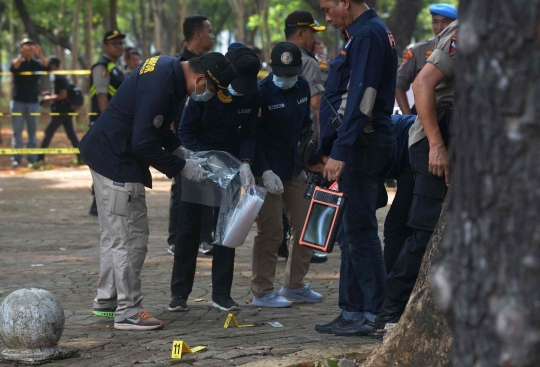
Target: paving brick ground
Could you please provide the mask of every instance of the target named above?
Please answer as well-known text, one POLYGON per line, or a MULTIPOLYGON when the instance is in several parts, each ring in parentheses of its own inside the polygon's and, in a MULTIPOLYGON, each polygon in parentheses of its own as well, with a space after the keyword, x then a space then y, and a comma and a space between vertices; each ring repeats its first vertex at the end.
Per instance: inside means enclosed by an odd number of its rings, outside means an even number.
MULTIPOLYGON (((51 291, 59 298, 65 310, 66 326, 60 345, 79 348, 80 358, 52 363, 56 366, 130 366, 134 364, 157 366, 181 363, 196 366, 296 366, 300 363, 324 357, 339 357, 362 358, 378 343, 370 338, 349 338, 319 335, 312 329, 316 322, 329 321, 337 315, 339 249, 332 253, 328 262, 311 266, 308 278, 312 288, 326 296, 321 304, 296 303, 289 310, 261 309, 250 305, 249 279, 251 272, 251 254, 254 232, 250 233, 245 245, 238 249, 232 296, 241 304, 241 311, 237 313, 238 322, 246 324, 273 321, 279 321, 285 327, 276 329, 267 325, 255 328, 223 329, 227 314, 211 307, 210 267, 211 258, 199 256, 194 290, 188 303, 190 310, 185 313, 171 313, 166 311, 169 295, 169 283, 173 257, 166 252, 168 209, 170 181, 154 171, 155 188, 147 193, 150 227, 149 250, 142 273, 145 308, 166 323, 165 330, 148 332, 130 332, 113 330, 111 320, 92 316, 90 311, 99 274, 98 219, 89 215, 91 177, 87 167, 32 172, 21 175, 0 171, 0 290, 4 291, 3 297, 20 288, 37 287, 51 291), (172 340, 183 340, 191 346, 206 345, 209 350, 186 356, 180 360, 170 359, 172 340)), ((281 259, 278 264, 276 287, 283 281, 285 261, 281 259)), ((380 224, 387 211, 385 207, 378 212, 380 224)), ((0 366, 10 366, 0 360, 0 366)), ((0 351, 6 347, 0 342, 0 351)))

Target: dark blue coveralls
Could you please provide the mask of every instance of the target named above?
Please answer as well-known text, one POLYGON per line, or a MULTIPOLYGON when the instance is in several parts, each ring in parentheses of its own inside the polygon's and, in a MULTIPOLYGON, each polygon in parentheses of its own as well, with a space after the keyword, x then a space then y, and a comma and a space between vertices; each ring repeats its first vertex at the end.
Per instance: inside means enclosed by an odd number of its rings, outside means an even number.
POLYGON ((336 110, 344 112, 342 125, 337 132, 331 124, 333 112, 326 103, 321 103, 320 120, 321 132, 320 147, 322 153, 347 164, 340 179, 342 191, 348 196, 348 204, 344 212, 343 225, 346 241, 340 241, 342 254, 339 305, 346 320, 358 320, 363 317, 373 322, 381 307, 385 294, 385 268, 375 212, 378 205, 378 194, 394 162, 396 152, 393 125, 391 117, 394 105, 397 68, 397 54, 393 36, 374 10, 370 9, 353 21, 345 31, 346 43, 340 54, 331 64, 324 94, 336 110), (324 151, 327 146, 332 146, 331 151, 324 151))
MULTIPOLYGON (((178 135, 187 149, 197 152, 212 150, 225 151, 234 155, 240 159, 248 159, 253 163, 255 155, 255 129, 260 119, 260 104, 259 93, 241 96, 232 96, 232 102, 225 104, 220 102, 218 98, 213 98, 206 102, 196 102, 190 99, 184 110, 178 129, 178 135)), ((178 206, 178 222, 173 269, 171 281, 171 293, 173 297, 181 297, 186 301, 191 292, 194 280, 199 242, 199 237, 203 223, 204 208, 215 209, 204 205, 183 201, 179 199, 178 206)), ((233 278, 235 249, 217 245, 213 247, 212 274, 213 296, 230 296, 233 278)), ((213 221, 214 229, 217 221, 219 210, 213 210, 214 214, 213 221)))

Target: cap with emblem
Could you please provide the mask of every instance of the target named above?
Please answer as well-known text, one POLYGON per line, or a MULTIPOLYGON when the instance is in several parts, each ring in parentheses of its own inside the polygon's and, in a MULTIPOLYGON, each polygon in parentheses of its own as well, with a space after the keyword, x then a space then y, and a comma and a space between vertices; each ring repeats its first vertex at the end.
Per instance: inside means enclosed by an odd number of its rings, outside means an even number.
POLYGON ((303 10, 298 10, 288 15, 285 21, 285 28, 292 28, 301 27, 310 28, 316 31, 324 31, 326 28, 326 26, 320 25, 314 18, 311 12, 303 10))
POLYGON ((231 82, 232 87, 237 93, 248 94, 256 93, 258 89, 257 76, 260 66, 260 61, 257 55, 253 51, 252 49, 244 46, 240 46, 230 47, 225 56, 230 60, 238 73, 238 77, 231 82))
POLYGON ((431 15, 438 15, 455 20, 456 19, 458 18, 458 13, 457 9, 453 6, 449 4, 442 3, 440 4, 435 4, 429 7, 429 12, 430 10, 431 15))
POLYGON ((118 38, 123 39, 127 36, 126 35, 115 29, 113 30, 111 30, 105 33, 103 40, 103 42, 104 44, 113 39, 118 38))
POLYGON ((32 39, 28 38, 23 38, 20 42, 20 46, 27 45, 25 44, 31 45, 35 45, 35 43, 32 39))
POLYGON ((216 92, 216 94, 222 103, 228 103, 232 101, 232 98, 228 90, 229 85, 238 75, 231 61, 222 54, 218 52, 211 52, 199 57, 200 65, 206 76, 208 81, 214 85, 216 92))
POLYGON ((274 74, 278 76, 287 75, 298 75, 302 74, 302 54, 299 48, 294 44, 290 42, 280 42, 274 46, 271 52, 270 65, 274 74))

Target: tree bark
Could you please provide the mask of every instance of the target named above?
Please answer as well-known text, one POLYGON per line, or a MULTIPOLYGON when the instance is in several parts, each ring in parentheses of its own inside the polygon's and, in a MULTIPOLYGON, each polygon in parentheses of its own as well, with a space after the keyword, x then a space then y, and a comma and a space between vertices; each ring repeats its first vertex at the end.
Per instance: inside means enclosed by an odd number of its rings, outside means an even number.
POLYGON ((85 0, 86 7, 85 12, 85 51, 89 66, 93 64, 93 41, 92 36, 93 38, 92 15, 92 0, 85 0))
POLYGON ((161 52, 163 52, 161 40, 161 30, 160 7, 160 0, 152 0, 151 4, 152 4, 153 17, 154 23, 154 45, 156 49, 156 51, 161 52))
POLYGON ((397 366, 404 367, 408 366, 413 367, 427 366, 432 367, 447 367, 449 360, 449 354, 452 343, 452 337, 449 329, 435 305, 431 291, 429 274, 431 261, 440 250, 447 221, 447 203, 445 202, 437 227, 426 250, 418 278, 405 311, 395 329, 385 338, 383 342, 372 354, 362 367, 393 367, 397 366))
POLYGON ((109 0, 109 30, 118 29, 117 18, 117 0, 109 0))
POLYGON ((139 9, 141 16, 141 35, 142 41, 141 45, 142 55, 143 59, 148 59, 150 55, 150 49, 147 24, 148 24, 148 10, 147 3, 143 0, 139 0, 139 9))
POLYGON ((390 17, 386 23, 393 35, 397 46, 398 56, 402 55, 404 49, 410 43, 414 30, 417 18, 422 6, 422 0, 396 0, 394 7, 391 13, 390 17))
POLYGON ((238 42, 245 42, 245 0, 229 0, 229 3, 232 9, 235 13, 236 28, 236 32, 235 37, 238 42))
POLYGON ((180 53, 183 49, 182 46, 184 38, 183 29, 183 23, 185 18, 187 14, 187 8, 186 1, 184 0, 178 0, 178 10, 179 20, 177 25, 176 36, 176 50, 175 48, 176 53, 180 53))
POLYGON ((449 323, 455 339, 450 365, 464 367, 504 366, 540 366, 540 294, 537 287, 540 274, 540 192, 537 187, 540 176, 538 153, 540 149, 540 103, 540 76, 538 47, 540 36, 538 32, 540 0, 495 2, 484 0, 461 1, 457 49, 459 53, 456 68, 456 113, 452 130, 453 148, 451 155, 453 190, 450 195, 450 207, 442 257, 434 263, 437 300, 449 323), (502 33, 492 31, 504 28, 502 33))
MULTIPOLYGON (((79 43, 79 17, 81 9, 82 4, 82 0, 76 0, 72 26, 72 50, 71 48, 72 55, 72 70, 78 70, 78 65, 79 47, 78 49, 79 43)), ((73 76, 72 80, 76 80, 76 76, 73 76)))

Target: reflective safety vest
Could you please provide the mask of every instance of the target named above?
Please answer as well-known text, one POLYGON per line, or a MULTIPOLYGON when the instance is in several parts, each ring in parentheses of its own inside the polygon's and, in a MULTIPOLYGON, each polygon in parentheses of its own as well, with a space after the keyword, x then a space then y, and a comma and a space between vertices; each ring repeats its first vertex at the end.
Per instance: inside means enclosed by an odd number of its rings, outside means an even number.
MULTIPOLYGON (((118 66, 105 56, 103 54, 99 59, 97 63, 92 66, 91 70, 98 65, 102 65, 106 70, 110 77, 110 82, 109 82, 107 98, 108 98, 109 102, 115 94, 117 90, 125 79, 124 74, 119 66, 118 66)), ((92 106, 92 112, 99 114, 91 117, 90 115, 90 121, 95 122, 101 113, 98 105, 96 89, 93 78, 93 76, 91 76, 92 81, 89 92, 90 94, 92 106)))

